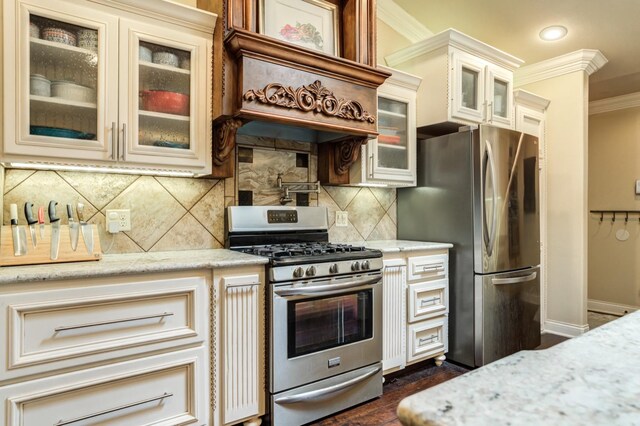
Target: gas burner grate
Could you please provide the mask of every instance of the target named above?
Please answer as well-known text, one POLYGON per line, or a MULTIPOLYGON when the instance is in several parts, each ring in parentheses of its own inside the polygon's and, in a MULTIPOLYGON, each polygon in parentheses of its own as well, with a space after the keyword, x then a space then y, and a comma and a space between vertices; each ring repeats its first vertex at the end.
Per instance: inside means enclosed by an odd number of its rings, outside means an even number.
POLYGON ((361 246, 354 246, 347 244, 325 243, 293 243, 289 244, 281 244, 261 246, 244 247, 241 251, 245 253, 280 259, 301 256, 320 256, 330 254, 361 252, 367 249, 361 246))

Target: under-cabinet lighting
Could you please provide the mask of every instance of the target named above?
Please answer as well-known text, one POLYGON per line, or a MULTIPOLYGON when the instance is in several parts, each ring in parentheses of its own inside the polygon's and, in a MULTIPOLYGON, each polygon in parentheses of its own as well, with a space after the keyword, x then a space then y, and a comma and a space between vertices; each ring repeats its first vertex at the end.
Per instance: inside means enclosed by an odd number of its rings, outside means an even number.
POLYGON ((356 185, 360 186, 369 187, 388 187, 388 184, 376 183, 359 183, 356 185))
POLYGON ((138 169, 114 168, 108 167, 86 166, 65 165, 53 164, 45 164, 22 162, 11 162, 4 165, 8 167, 28 169, 43 170, 76 171, 82 172, 105 173, 131 174, 140 175, 166 176, 169 177, 195 177, 195 174, 191 172, 177 171, 138 169))
POLYGON ((563 38, 567 35, 568 31, 566 27, 558 25, 553 25, 555 26, 550 26, 543 29, 539 34, 541 39, 547 41, 555 41, 563 38))

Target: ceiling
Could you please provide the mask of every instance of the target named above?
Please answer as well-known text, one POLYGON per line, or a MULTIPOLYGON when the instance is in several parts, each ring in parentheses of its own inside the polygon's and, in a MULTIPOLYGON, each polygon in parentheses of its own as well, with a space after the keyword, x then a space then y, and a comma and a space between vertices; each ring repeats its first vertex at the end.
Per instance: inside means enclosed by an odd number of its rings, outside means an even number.
POLYGON ((609 61, 605 66, 590 77, 590 101, 640 91, 640 0, 394 0, 400 6, 427 28, 434 33, 453 28, 524 60, 526 65, 581 49, 599 49, 609 61), (568 35, 564 39, 553 42, 544 42, 537 36, 542 28, 557 24, 568 27, 568 35))

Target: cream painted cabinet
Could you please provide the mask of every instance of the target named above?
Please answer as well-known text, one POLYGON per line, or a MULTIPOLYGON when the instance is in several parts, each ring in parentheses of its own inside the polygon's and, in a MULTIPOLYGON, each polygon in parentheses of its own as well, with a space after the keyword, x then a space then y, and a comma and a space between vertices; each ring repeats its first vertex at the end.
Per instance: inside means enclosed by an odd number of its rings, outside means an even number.
POLYGON ((143 424, 208 424, 210 415, 209 356, 209 289, 211 285, 211 272, 202 270, 159 274, 4 285, 0 289, 0 312, 6 323, 0 329, 0 340, 7 343, 0 352, 0 417, 11 426, 86 424, 86 419, 102 424, 136 426, 143 424))
POLYGON ((546 136, 545 132, 546 110, 550 103, 550 101, 532 93, 519 89, 514 92, 515 106, 514 110, 515 114, 515 129, 538 137, 539 150, 540 204, 540 247, 541 251, 540 262, 540 279, 541 319, 540 323, 542 331, 544 331, 545 323, 547 317, 546 313, 547 301, 547 282, 546 278, 547 250, 547 192, 546 188, 547 176, 546 136))
POLYGON ((8 165, 25 162, 56 166, 82 165, 206 174, 211 170, 211 87, 212 33, 215 25, 216 15, 167 1, 99 0, 8 0, 3 2, 3 24, 5 28, 3 43, 3 115, 4 127, 3 162, 8 165))
POLYGON ((361 185, 382 185, 392 187, 415 186, 416 182, 416 92, 421 82, 420 78, 400 71, 380 66, 377 67, 393 74, 378 89, 378 128, 379 136, 362 147, 360 161, 353 165, 350 171, 350 183, 361 185))
POLYGON ((418 91, 417 106, 417 127, 432 126, 427 132, 442 133, 455 130, 456 125, 479 124, 492 124, 500 127, 513 128, 513 71, 522 64, 521 60, 455 30, 449 29, 392 54, 385 59, 389 65, 422 77, 423 81, 418 91))
POLYGON ((383 287, 383 368, 385 374, 402 369, 407 365, 434 357, 438 366, 444 361, 448 346, 448 250, 431 250, 393 253, 385 253, 384 258, 383 287))
POLYGON ((214 271, 214 284, 212 288, 213 312, 214 348, 212 362, 214 398, 213 410, 214 424, 227 425, 242 422, 246 424, 260 424, 260 416, 265 414, 265 400, 266 396, 265 379, 265 354, 264 267, 260 265, 229 269, 218 269, 214 271))

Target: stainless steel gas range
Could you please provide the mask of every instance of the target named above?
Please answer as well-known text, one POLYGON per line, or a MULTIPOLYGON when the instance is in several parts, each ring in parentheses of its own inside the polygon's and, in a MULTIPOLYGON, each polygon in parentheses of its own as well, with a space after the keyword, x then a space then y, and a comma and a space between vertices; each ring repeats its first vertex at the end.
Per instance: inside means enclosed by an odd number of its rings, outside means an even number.
POLYGON ((228 208, 228 231, 227 246, 231 249, 269 257, 267 301, 267 334, 269 353, 268 395, 271 423, 277 426, 300 425, 382 395, 382 339, 381 335, 382 295, 382 256, 380 252, 361 247, 328 243, 327 209, 322 207, 240 206, 228 208))

